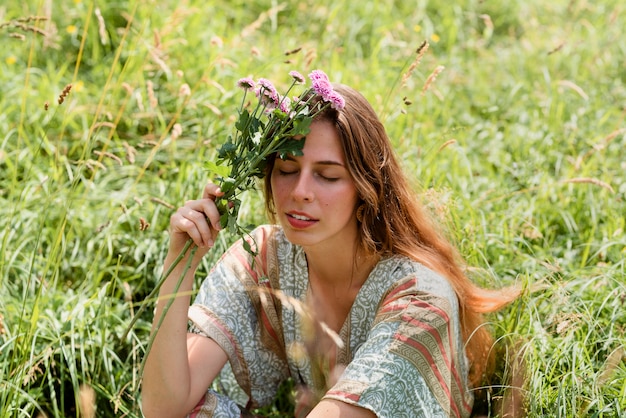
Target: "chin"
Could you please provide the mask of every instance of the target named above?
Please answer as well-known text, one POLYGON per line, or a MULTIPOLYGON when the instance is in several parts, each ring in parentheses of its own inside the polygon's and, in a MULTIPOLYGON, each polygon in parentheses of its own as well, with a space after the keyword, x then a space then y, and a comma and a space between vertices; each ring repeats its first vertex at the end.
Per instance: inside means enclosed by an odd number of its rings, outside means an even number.
POLYGON ((287 227, 283 226, 283 229, 285 236, 289 242, 295 245, 302 246, 306 246, 314 244, 312 237, 305 231, 292 230, 288 225, 287 227))

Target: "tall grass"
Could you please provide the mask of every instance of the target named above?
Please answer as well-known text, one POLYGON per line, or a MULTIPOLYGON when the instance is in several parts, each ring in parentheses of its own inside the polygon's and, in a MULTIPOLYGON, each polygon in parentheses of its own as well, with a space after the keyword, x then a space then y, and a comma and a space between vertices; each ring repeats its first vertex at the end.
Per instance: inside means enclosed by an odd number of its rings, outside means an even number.
MULTIPOLYGON (((129 323, 157 280, 167 244, 167 224, 174 207, 197 196, 207 178, 202 166, 229 131, 239 98, 234 81, 243 76, 267 76, 277 80, 293 68, 303 72, 317 67, 364 92, 382 116, 408 173, 466 256, 475 280, 492 287, 515 282, 543 287, 489 320, 498 338, 520 343, 528 371, 529 417, 620 417, 626 410, 626 275, 626 177, 623 150, 626 146, 626 45, 621 40, 626 22, 626 7, 617 1, 489 2, 466 0, 452 3, 383 1, 225 2, 120 0, 115 2, 27 0, 0 6, 0 278, 0 410, 2 416, 89 416, 93 395, 97 416, 138 416, 139 369, 149 336, 150 308, 122 341, 129 323), (408 75, 417 47, 426 39, 430 48, 408 75), (439 66, 441 71, 426 90, 424 85, 439 66)), ((263 222, 260 197, 250 195, 243 214, 250 223, 263 222)), ((265 416, 288 416, 289 388, 274 406, 261 411, 265 416)), ((223 236, 217 248, 207 256, 198 280, 233 237, 223 236)))

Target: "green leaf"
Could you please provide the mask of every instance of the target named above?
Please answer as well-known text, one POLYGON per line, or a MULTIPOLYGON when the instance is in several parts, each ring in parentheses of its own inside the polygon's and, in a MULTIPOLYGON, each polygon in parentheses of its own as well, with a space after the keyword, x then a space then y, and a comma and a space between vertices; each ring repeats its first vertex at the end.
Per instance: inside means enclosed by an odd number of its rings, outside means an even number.
POLYGON ((303 149, 305 142, 305 138, 297 139, 292 138, 287 140, 278 147, 277 152, 279 158, 284 159, 289 155, 298 156, 303 155, 302 149, 303 149))
POLYGON ((252 248, 250 244, 246 239, 242 239, 242 243, 243 247, 248 253, 252 253, 252 248))
POLYGON ((250 118, 250 114, 248 110, 244 109, 240 114, 239 118, 235 125, 236 129, 240 131, 240 132, 244 132, 244 130, 246 127, 248 123, 250 118))
POLYGON ((228 141, 221 146, 218 150, 218 157, 222 159, 227 159, 235 155, 237 148, 237 146, 232 142, 232 138, 229 136, 228 141))
POLYGON ((220 177, 224 177, 228 176, 230 170, 228 166, 216 164, 215 162, 211 161, 205 161, 204 164, 205 169, 211 173, 212 175, 216 175, 220 177))

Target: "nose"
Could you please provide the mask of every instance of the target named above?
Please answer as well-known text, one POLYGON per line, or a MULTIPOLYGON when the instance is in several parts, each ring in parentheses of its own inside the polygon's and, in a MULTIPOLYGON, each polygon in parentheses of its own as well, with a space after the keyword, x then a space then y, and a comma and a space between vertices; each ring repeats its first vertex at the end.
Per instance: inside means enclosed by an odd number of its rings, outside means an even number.
POLYGON ((292 197, 297 201, 311 202, 314 198, 314 194, 312 188, 311 177, 306 174, 306 173, 301 171, 297 176, 296 181, 292 190, 292 197))

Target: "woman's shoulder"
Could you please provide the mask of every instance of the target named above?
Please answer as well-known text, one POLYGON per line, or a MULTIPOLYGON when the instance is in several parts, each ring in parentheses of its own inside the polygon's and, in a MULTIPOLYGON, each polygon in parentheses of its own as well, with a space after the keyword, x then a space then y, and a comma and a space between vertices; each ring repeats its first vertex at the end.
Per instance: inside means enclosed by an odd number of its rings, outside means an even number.
POLYGON ((386 274, 390 290, 399 286, 403 287, 407 291, 422 294, 427 294, 440 297, 449 301, 452 306, 456 306, 458 302, 457 296, 450 282, 446 277, 417 261, 405 256, 396 255, 382 260, 376 268, 382 274, 386 274))

